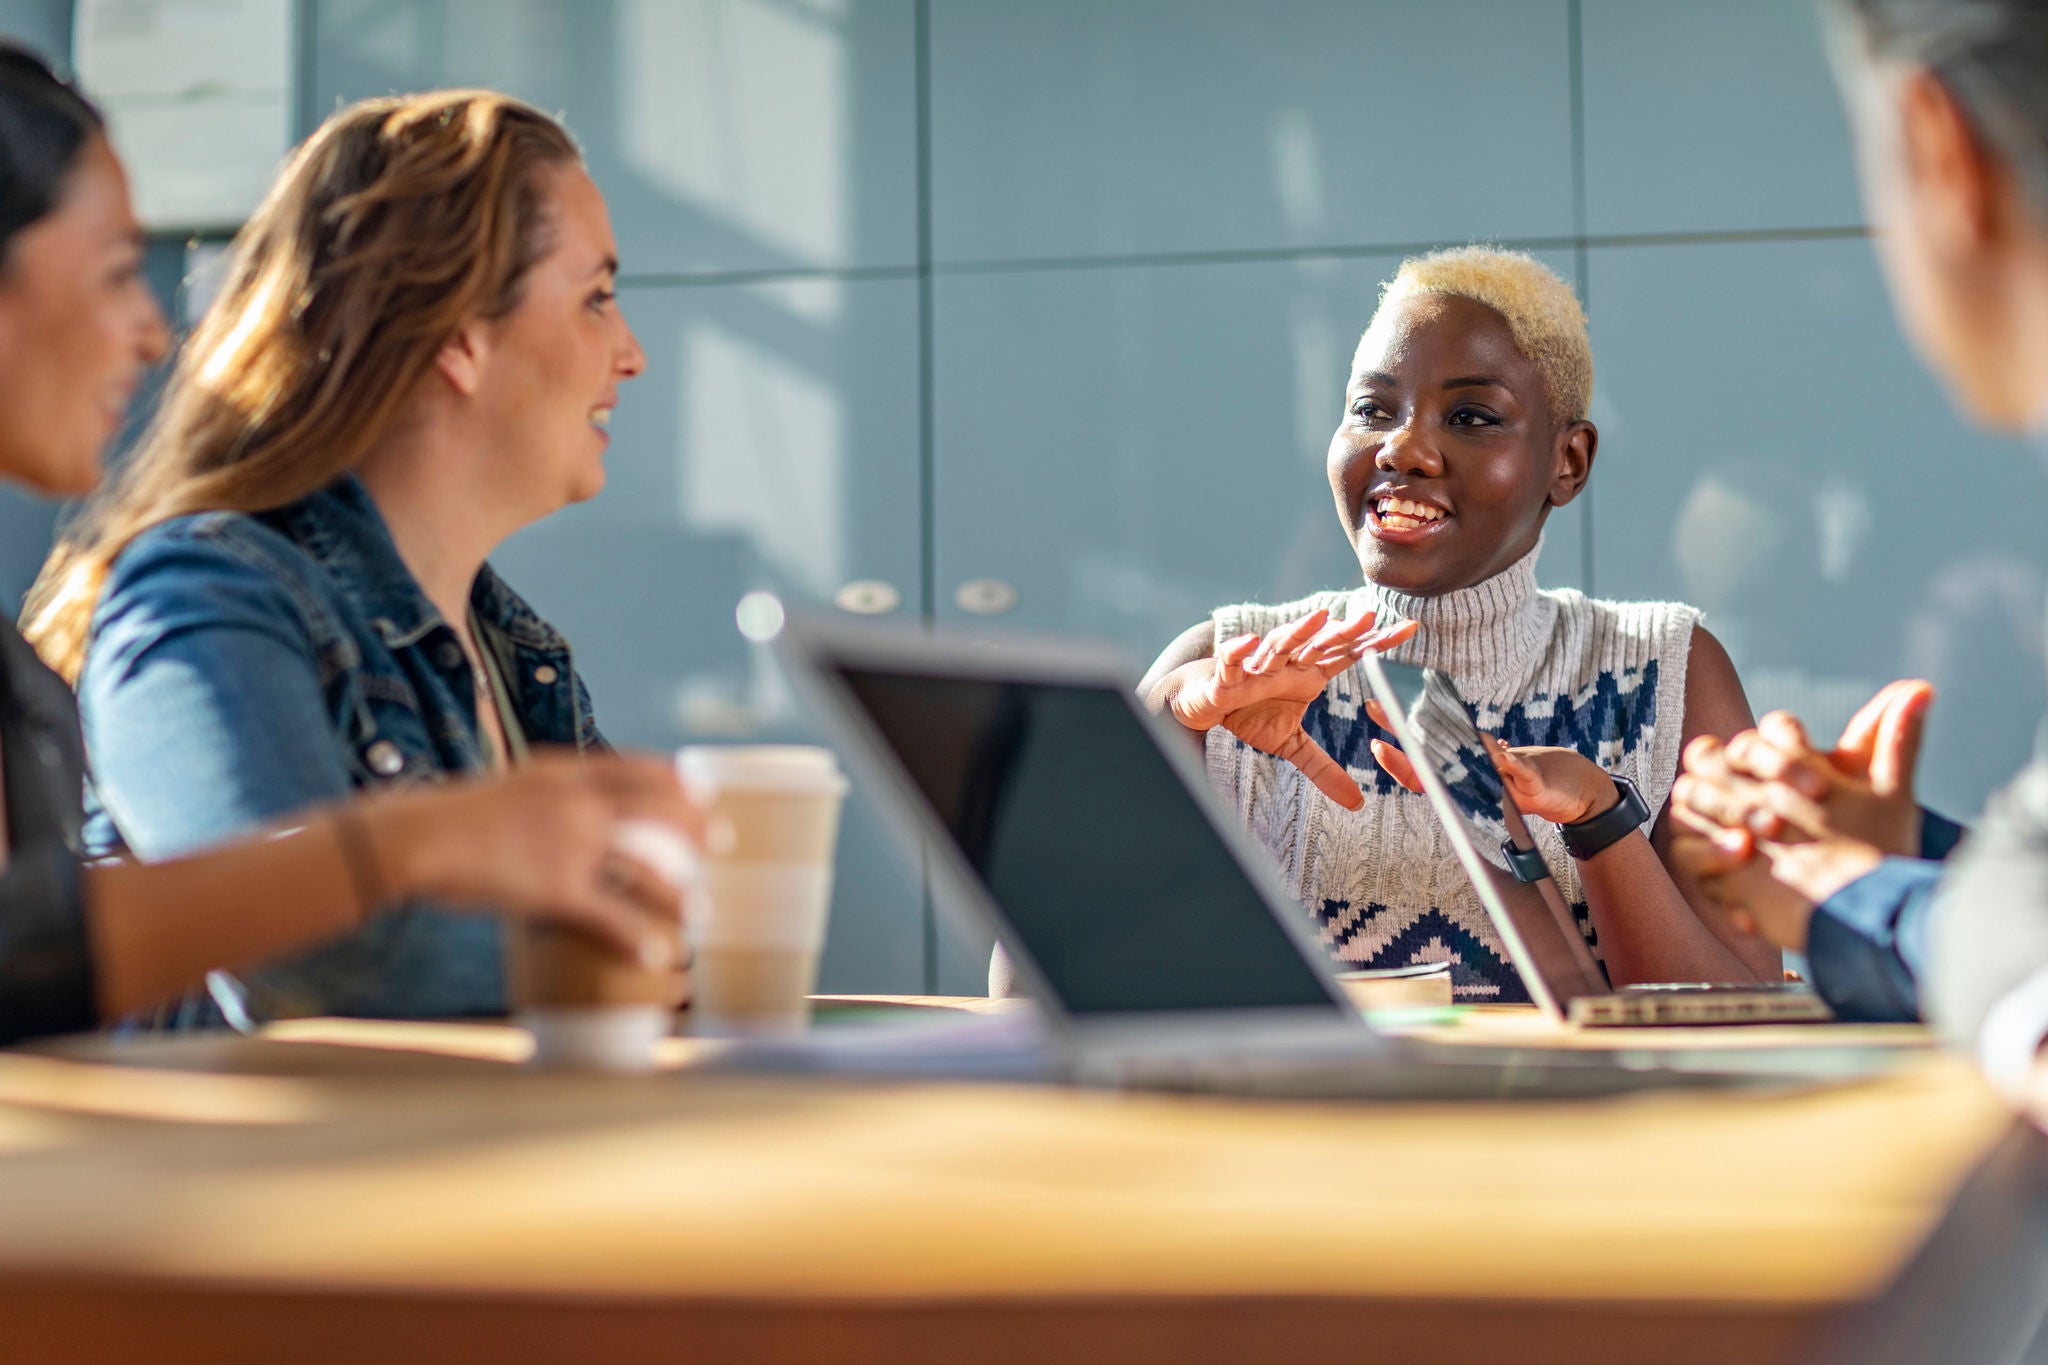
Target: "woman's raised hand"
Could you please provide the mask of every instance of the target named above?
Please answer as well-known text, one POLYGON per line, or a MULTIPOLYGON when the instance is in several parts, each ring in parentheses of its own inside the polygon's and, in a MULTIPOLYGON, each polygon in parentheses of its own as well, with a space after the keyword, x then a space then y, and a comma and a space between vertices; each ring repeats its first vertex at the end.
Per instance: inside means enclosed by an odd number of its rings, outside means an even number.
POLYGON ((685 796, 671 762, 653 757, 542 750, 509 774, 378 794, 356 807, 375 866, 365 870, 388 898, 425 897, 460 907, 558 921, 602 938, 654 970, 674 966, 678 958, 683 905, 681 888, 627 851, 620 830, 629 822, 663 825, 695 847, 702 840, 706 816, 685 796))
POLYGON ((1328 610, 1319 610, 1264 635, 1244 635, 1223 643, 1213 659, 1189 666, 1190 675, 1174 692, 1167 709, 1183 725, 1202 732, 1220 725, 1251 746, 1295 764, 1319 790, 1348 809, 1360 808, 1364 798, 1355 781, 1301 728, 1305 711, 1332 679, 1370 651, 1389 649, 1413 636, 1417 623, 1405 620, 1379 630, 1374 612, 1331 625, 1328 610))

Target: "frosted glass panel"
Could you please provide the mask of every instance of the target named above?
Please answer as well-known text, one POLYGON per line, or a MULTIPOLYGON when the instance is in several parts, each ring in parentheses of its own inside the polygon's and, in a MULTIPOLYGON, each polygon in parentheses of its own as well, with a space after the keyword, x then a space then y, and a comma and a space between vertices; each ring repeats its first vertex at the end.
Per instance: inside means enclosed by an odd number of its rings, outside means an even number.
POLYGON ((322 113, 361 97, 461 84, 498 88, 562 114, 585 148, 595 178, 609 197, 627 274, 901 265, 914 262, 916 186, 912 0, 318 0, 312 108, 322 113))
POLYGON ((1190 4, 1169 0, 1039 0, 1018 4, 933 0, 932 136, 935 256, 946 261, 1561 235, 1572 232, 1569 41, 1565 0, 1285 0, 1264 4, 1190 4))
POLYGON ((1825 60, 1815 5, 1802 0, 1582 0, 1587 231, 1598 234, 1844 226, 1862 222, 1844 120, 1825 60))

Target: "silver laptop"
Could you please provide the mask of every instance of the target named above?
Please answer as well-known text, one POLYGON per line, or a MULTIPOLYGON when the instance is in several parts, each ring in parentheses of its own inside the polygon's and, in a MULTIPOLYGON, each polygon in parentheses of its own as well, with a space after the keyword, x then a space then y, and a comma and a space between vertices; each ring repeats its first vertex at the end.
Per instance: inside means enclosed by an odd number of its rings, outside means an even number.
POLYGON ((1817 994, 1804 986, 1692 983, 1612 988, 1564 901, 1453 682, 1440 673, 1370 655, 1363 661, 1366 678, 1404 751, 1410 755, 1424 791, 1534 1002, 1553 1018, 1590 1026, 1700 1025, 1770 1022, 1825 1022, 1833 1016, 1817 994))
POLYGON ((1266 859, 1210 792, 1187 736, 1142 710, 1122 656, 1089 644, 1060 640, 1002 643, 793 615, 776 640, 777 652, 912 855, 926 852, 935 903, 1000 937, 1013 957, 1021 986, 1037 1003, 1061 1076, 1089 1083, 1279 1095, 1471 1096, 1601 1094, 1661 1082, 1611 1065, 1604 1054, 1429 1048, 1378 1037, 1347 998, 1298 907, 1284 897, 1266 859))

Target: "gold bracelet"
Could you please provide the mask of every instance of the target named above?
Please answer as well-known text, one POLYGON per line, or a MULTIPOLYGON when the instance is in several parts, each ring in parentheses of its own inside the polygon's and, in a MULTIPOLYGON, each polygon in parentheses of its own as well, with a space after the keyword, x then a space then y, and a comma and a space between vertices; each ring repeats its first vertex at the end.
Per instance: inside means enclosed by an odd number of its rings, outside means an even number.
POLYGON ((358 903, 358 922, 366 922, 386 901, 373 846, 362 824, 360 814, 349 805, 334 810, 333 823, 358 903))

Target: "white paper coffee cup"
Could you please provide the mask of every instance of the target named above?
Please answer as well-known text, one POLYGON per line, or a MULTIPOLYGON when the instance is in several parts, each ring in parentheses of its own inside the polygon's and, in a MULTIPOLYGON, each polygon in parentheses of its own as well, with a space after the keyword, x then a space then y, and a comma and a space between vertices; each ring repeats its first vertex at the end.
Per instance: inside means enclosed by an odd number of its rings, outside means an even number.
POLYGON ((599 1006, 538 1006, 523 1011, 519 1019, 534 1040, 530 1064, 538 1068, 643 1073, 655 1068, 657 1042, 670 1033, 675 1015, 665 1006, 633 1005, 607 1005, 599 1006))
POLYGON ((848 785, 831 751, 811 746, 694 746, 678 752, 678 770, 687 789, 732 836, 703 857, 702 893, 692 899, 686 932, 693 952, 692 1031, 711 1036, 788 1034, 804 1028, 829 915, 834 850, 841 807, 848 785))

